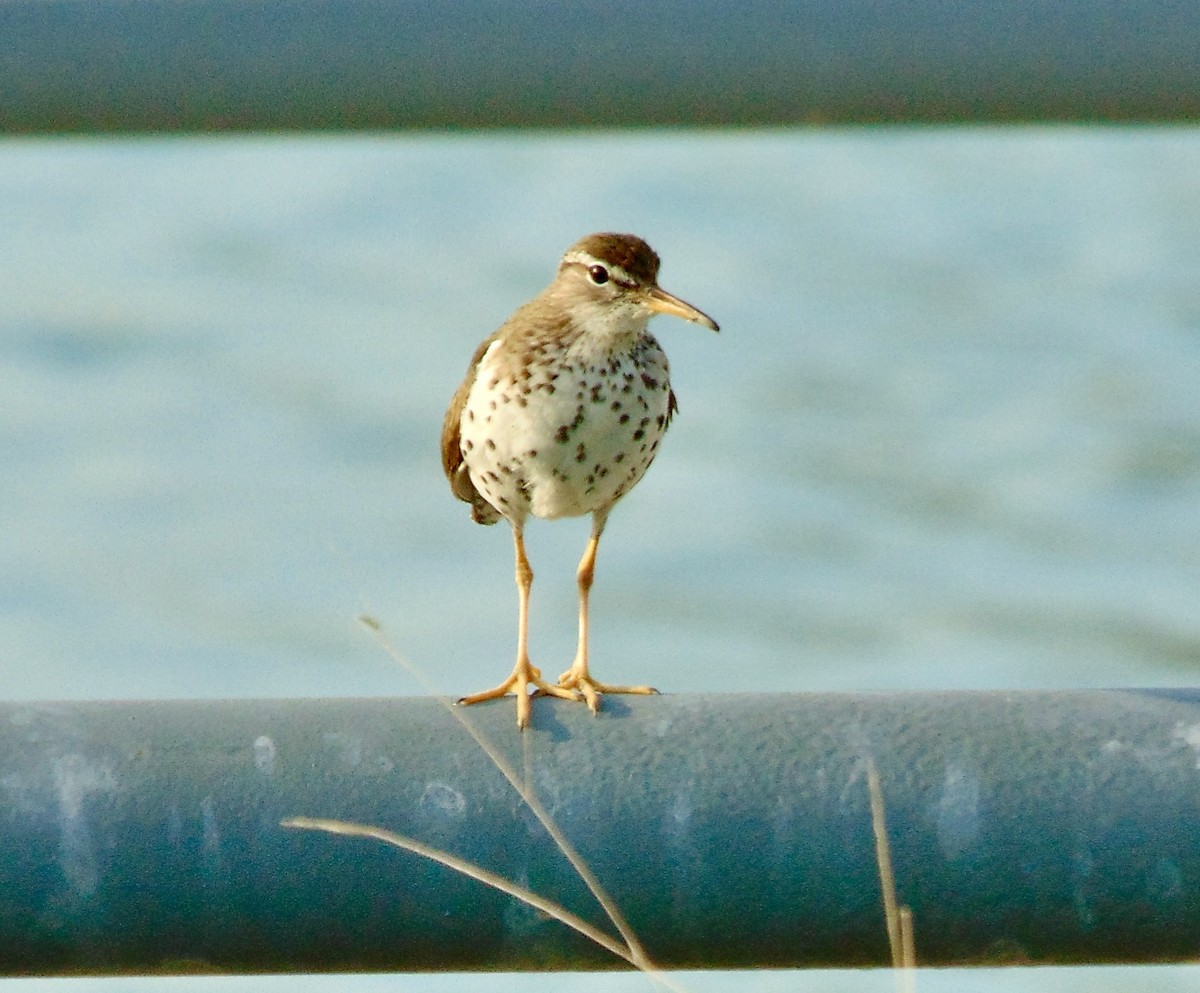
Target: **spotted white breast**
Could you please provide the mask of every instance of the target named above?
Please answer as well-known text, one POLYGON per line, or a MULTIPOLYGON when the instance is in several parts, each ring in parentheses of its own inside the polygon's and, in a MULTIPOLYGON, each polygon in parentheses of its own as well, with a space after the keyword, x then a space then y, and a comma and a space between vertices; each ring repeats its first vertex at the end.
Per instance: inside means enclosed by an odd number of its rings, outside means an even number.
POLYGON ((655 339, 644 332, 632 348, 614 352, 597 349, 590 336, 580 336, 554 359, 517 368, 502 352, 504 342, 497 340, 482 357, 461 418, 461 450, 473 484, 486 500, 508 519, 521 522, 529 515, 547 519, 583 515, 611 505, 637 483, 652 461, 672 413, 667 358, 655 339))

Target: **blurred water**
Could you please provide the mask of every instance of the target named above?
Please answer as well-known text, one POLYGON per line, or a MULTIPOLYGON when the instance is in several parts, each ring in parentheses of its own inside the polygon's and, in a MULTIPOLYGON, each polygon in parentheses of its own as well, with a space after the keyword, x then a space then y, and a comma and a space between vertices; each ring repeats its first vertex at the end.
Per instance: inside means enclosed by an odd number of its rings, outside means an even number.
MULTIPOLYGON (((1200 653, 1200 131, 1188 130, 999 129, 604 135, 4 141, 0 146, 0 641, 7 698, 350 695, 418 692, 352 621, 367 606, 443 692, 458 694, 498 682, 512 663, 515 605, 508 529, 475 527, 444 485, 436 451, 442 413, 476 343, 552 276, 559 252, 583 233, 604 228, 640 232, 664 256, 662 283, 720 320, 721 336, 667 318, 656 321, 682 408, 653 470, 612 516, 596 570, 593 659, 599 677, 680 691, 1181 685, 1195 681, 1200 653)), ((533 659, 556 674, 574 652, 574 571, 587 523, 531 524, 533 659)))

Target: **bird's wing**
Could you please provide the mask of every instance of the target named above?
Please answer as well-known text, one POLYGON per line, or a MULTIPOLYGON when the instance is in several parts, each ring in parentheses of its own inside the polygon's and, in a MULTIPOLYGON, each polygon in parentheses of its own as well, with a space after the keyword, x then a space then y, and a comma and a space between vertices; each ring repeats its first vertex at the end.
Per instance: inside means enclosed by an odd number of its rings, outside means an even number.
POLYGON ((441 452, 443 469, 455 497, 471 505, 473 519, 480 524, 492 524, 499 520, 500 515, 475 488, 463 459, 461 448, 461 422, 467 399, 475 379, 479 364, 484 354, 498 336, 498 332, 485 339, 479 346, 471 360, 466 376, 453 397, 445 416, 441 438, 441 452))

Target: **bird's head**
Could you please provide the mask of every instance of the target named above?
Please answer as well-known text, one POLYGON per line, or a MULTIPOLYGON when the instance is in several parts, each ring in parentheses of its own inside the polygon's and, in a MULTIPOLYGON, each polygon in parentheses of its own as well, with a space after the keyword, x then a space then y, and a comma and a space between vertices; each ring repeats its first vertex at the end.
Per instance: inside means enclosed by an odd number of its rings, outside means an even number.
POLYGON ((679 317, 717 331, 719 326, 707 315, 690 304, 659 287, 657 280, 660 263, 658 255, 639 237, 630 234, 596 233, 587 236, 568 249, 562 258, 551 292, 572 316, 586 325, 596 325, 616 334, 641 332, 652 315, 660 313, 679 317))

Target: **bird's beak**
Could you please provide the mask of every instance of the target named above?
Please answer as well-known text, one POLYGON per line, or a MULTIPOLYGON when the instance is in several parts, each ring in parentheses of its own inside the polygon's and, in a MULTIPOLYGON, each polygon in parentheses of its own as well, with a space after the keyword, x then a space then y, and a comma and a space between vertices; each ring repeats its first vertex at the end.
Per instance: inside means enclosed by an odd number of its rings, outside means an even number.
POLYGON ((652 312, 672 315, 702 325, 714 331, 719 331, 719 326, 714 320, 693 306, 657 286, 653 286, 648 290, 646 304, 652 312))

